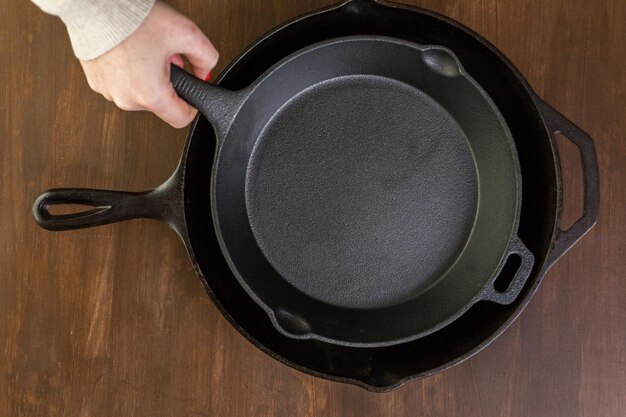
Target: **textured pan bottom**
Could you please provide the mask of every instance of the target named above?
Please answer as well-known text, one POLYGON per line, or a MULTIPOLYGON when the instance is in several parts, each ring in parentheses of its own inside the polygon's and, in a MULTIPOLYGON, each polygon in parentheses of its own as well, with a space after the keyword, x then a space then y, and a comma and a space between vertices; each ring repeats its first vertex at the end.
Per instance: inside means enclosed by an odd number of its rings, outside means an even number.
POLYGON ((309 88, 285 104, 262 131, 252 155, 246 180, 246 201, 249 220, 258 243, 266 258, 286 281, 309 296, 333 305, 352 308, 377 308, 400 304, 420 294, 442 278, 461 253, 473 227, 478 198, 477 173, 468 142, 460 127, 448 112, 431 98, 416 88, 388 78, 361 75, 335 78, 309 88))

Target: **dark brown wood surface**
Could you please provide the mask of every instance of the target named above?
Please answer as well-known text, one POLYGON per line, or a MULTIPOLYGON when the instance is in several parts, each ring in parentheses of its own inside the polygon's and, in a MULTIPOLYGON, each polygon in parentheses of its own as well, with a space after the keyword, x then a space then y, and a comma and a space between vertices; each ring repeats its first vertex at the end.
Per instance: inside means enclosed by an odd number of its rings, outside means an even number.
MULTIPOLYGON (((534 300, 507 332, 477 356, 434 377, 409 383, 389 394, 377 394, 304 375, 273 360, 246 341, 225 321, 207 298, 176 235, 161 223, 140 220, 83 231, 52 233, 38 228, 30 217, 30 205, 38 192, 58 185, 140 191, 165 181, 177 162, 187 131, 170 128, 151 114, 122 112, 89 89, 78 62, 74 60, 63 24, 26 1, 0 1, 0 54, 3 58, 0 68, 0 416, 537 416, 626 416, 626 3, 622 0, 415 0, 410 2, 449 16, 480 32, 512 59, 540 95, 595 137, 601 173, 601 211, 599 224, 549 272, 534 300)), ((259 35, 288 18, 327 4, 331 0, 180 0, 173 3, 197 22, 221 51, 220 70, 238 52, 259 35)), ((580 208, 580 171, 575 150, 565 141, 563 148, 566 184, 566 222, 572 222, 580 208)))

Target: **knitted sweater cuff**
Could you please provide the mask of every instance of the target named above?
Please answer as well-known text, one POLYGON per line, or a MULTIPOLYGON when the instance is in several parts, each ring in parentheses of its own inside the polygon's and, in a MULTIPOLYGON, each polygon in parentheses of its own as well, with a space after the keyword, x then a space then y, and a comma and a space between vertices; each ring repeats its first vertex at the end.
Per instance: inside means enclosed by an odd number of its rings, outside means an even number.
POLYGON ((90 60, 98 57, 119 44, 138 28, 147 16, 154 5, 155 0, 32 0, 46 12, 59 16, 66 25, 74 52, 77 58, 84 60, 90 60))

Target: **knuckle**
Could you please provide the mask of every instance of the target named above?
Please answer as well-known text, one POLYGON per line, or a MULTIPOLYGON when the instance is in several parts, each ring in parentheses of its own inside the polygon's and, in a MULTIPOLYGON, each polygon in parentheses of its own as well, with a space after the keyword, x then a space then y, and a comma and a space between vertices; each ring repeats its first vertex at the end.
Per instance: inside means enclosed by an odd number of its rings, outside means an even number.
POLYGON ((155 90, 150 90, 141 96, 140 102, 144 107, 149 108, 153 108, 158 107, 162 99, 162 95, 155 90))
POLYGON ((114 97, 114 99, 113 100, 116 106, 123 110, 129 111, 135 109, 135 107, 134 103, 126 98, 122 97, 114 97))
POLYGON ((88 77, 87 80, 87 82, 90 88, 94 91, 100 93, 99 89, 96 82, 90 77, 88 77))
POLYGON ((197 35, 197 40, 198 44, 205 48, 209 48, 211 44, 211 43, 209 40, 203 33, 199 32, 199 28, 198 30, 197 35))
POLYGON ((186 36, 193 37, 197 35, 200 31, 196 24, 190 21, 183 27, 183 31, 186 36))

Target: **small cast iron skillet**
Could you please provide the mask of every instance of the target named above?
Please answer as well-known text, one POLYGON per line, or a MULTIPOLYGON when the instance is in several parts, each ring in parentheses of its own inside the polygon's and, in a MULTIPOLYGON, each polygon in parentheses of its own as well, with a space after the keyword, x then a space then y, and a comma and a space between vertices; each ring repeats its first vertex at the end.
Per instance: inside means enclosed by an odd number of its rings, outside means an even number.
MULTIPOLYGON (((207 84, 174 66, 171 71, 174 88, 213 124, 218 142, 211 184, 212 212, 222 252, 242 286, 267 313, 278 330, 291 338, 313 338, 337 344, 362 347, 391 345, 418 338, 450 323, 480 299, 506 304, 514 300, 532 270, 533 256, 516 236, 521 194, 521 181, 515 146, 503 118, 482 88, 466 74, 456 56, 444 47, 419 45, 387 37, 363 36, 335 39, 310 46, 282 60, 250 86, 236 92, 207 84), (511 284, 499 292, 493 284, 509 254, 521 256, 521 264, 511 284)), ((44 194, 35 205, 38 222, 48 229, 92 226, 118 220, 107 212, 116 210, 115 202, 100 212, 57 219, 47 214, 47 206, 64 198, 62 189, 44 194)))

